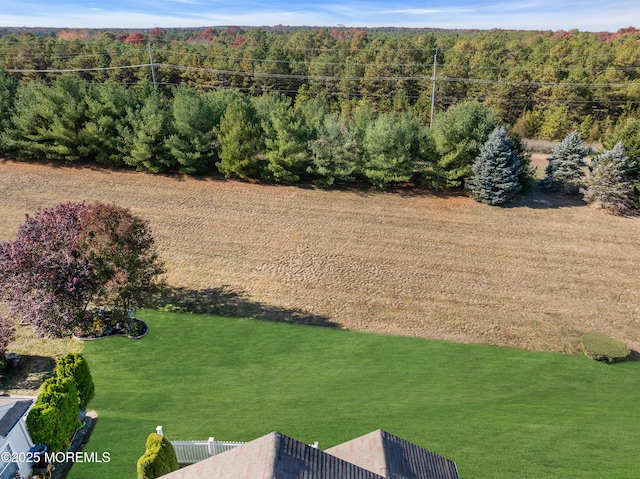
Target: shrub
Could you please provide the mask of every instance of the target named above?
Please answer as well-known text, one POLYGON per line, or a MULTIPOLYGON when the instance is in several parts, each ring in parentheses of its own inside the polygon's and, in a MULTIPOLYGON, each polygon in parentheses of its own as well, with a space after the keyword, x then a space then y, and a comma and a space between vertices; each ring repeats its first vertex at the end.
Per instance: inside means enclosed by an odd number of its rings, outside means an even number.
POLYGON ((61 358, 56 365, 56 373, 59 378, 67 377, 72 379, 77 390, 80 404, 82 406, 86 405, 93 396, 95 392, 95 388, 89 368, 88 364, 82 355, 77 353, 70 353, 61 358))
POLYGON ((138 459, 137 468, 138 479, 155 479, 178 469, 178 463, 174 448, 166 438, 156 433, 152 433, 147 437, 145 453, 138 459))
POLYGON ((582 342, 586 355, 591 358, 600 361, 605 361, 609 363, 623 361, 630 355, 631 351, 624 343, 599 332, 586 332, 582 338, 582 342))
POLYGON ((51 451, 62 451, 67 446, 78 421, 79 406, 77 390, 72 379, 55 377, 45 380, 42 386, 42 390, 28 416, 26 422, 31 437, 35 443, 42 443, 47 445, 51 451))

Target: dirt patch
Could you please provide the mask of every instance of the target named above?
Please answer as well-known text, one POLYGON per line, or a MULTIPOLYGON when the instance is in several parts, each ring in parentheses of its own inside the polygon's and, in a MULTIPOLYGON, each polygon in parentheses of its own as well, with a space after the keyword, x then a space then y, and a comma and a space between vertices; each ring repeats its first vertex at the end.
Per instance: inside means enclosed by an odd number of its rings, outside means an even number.
POLYGON ((67 200, 96 200, 118 203, 150 221, 162 257, 167 263, 169 285, 191 291, 226 292, 243 296, 240 304, 278 312, 291 311, 345 328, 541 350, 578 352, 582 332, 597 329, 640 349, 640 310, 635 293, 639 288, 640 218, 616 218, 573 199, 550 196, 534 190, 506 208, 485 206, 459 195, 437 195, 427 190, 386 193, 369 190, 330 191, 207 179, 156 176, 139 173, 4 162, 0 164, 0 195, 3 213, 0 217, 0 240, 12 238, 26 213, 67 200))
POLYGON ((22 355, 19 362, 15 368, 8 367, 2 379, 2 387, 3 393, 13 395, 36 395, 38 390, 45 379, 55 374, 55 362, 51 357, 28 355, 22 355))

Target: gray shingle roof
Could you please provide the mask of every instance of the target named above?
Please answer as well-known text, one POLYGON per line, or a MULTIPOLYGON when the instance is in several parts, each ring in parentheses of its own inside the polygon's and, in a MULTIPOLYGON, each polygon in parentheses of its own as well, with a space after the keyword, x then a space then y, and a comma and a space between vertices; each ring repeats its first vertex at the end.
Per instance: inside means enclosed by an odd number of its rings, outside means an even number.
POLYGON ((368 434, 326 450, 329 453, 389 479, 460 479, 454 462, 442 456, 381 430, 378 430, 368 434))
POLYGON ((274 432, 228 451, 166 475, 163 479, 314 479, 383 479, 381 476, 279 433, 274 432))
POLYGON ((28 399, 16 401, 6 413, 0 419, 0 436, 6 437, 24 415, 29 409, 33 403, 33 399, 28 399))

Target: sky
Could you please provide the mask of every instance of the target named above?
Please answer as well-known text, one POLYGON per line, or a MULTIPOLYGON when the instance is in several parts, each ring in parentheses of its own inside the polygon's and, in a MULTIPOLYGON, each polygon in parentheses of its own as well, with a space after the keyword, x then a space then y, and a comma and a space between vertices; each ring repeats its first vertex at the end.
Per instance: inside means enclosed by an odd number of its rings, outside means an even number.
POLYGON ((290 0, 264 1, 226 0, 0 0, 0 26, 52 27, 61 28, 155 28, 219 26, 226 25, 251 26, 296 25, 317 26, 377 27, 381 26, 474 29, 501 29, 611 31, 631 26, 640 28, 640 0, 454 0, 402 0, 398 1, 364 0, 314 0, 308 3, 290 0))

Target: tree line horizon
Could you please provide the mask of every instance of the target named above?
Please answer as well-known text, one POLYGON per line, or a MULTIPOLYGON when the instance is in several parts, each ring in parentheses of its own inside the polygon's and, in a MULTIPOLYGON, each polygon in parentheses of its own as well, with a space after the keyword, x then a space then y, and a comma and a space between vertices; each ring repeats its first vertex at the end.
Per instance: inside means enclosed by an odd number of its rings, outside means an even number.
POLYGON ((431 109, 433 63, 436 52, 436 91, 434 109, 437 115, 460 101, 475 100, 494 109, 500 121, 526 138, 560 140, 576 129, 584 141, 598 141, 628 117, 637 117, 640 106, 640 31, 630 27, 615 32, 477 30, 432 31, 422 30, 343 28, 298 28, 293 27, 247 28, 229 26, 221 28, 150 30, 146 31, 70 29, 42 32, 39 36, 16 29, 0 29, 0 63, 15 79, 53 81, 62 73, 47 70, 78 70, 74 74, 89 82, 144 86, 152 81, 151 67, 126 68, 154 63, 158 87, 168 94, 177 85, 186 84, 202 91, 232 87, 254 97, 270 91, 281 93, 295 100, 299 94, 325 95, 331 111, 349 110, 364 100, 383 113, 411 110, 426 123, 431 109), (154 49, 151 62, 148 45, 154 49))

